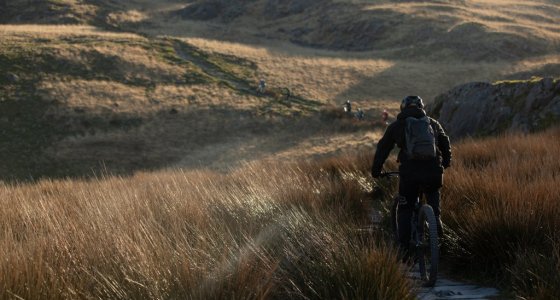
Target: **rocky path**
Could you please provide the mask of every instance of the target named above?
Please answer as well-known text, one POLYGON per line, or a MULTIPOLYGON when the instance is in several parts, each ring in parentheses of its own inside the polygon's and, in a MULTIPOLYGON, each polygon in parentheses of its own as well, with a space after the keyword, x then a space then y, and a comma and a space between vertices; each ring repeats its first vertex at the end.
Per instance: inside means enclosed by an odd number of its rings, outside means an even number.
POLYGON ((444 274, 440 274, 435 287, 429 288, 420 288, 417 292, 417 298, 420 300, 428 300, 461 299, 492 299, 500 294, 496 288, 483 287, 448 279, 444 274))
POLYGON ((438 279, 435 286, 430 288, 422 287, 418 270, 413 270, 407 275, 416 283, 416 291, 417 299, 422 300, 434 300, 457 299, 455 300, 494 299, 499 295, 499 291, 497 289, 490 287, 484 287, 451 279, 441 272, 438 275, 438 279))

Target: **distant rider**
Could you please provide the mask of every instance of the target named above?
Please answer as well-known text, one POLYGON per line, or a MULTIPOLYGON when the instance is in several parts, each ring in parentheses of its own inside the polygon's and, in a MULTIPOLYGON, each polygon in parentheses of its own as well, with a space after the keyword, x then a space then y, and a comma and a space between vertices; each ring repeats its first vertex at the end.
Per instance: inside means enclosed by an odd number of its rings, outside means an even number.
POLYGON ((387 109, 384 109, 382 113, 382 122, 384 125, 388 125, 388 117, 389 115, 387 109))
POLYGON ((257 93, 260 94, 264 94, 266 86, 266 83, 264 79, 262 77, 259 81, 259 83, 257 89, 257 93))
POLYGON ((350 101, 351 100, 346 100, 346 101, 343 105, 344 111, 349 115, 353 114, 352 113, 352 105, 350 101))
POLYGON ((412 210, 418 200, 420 187, 424 187, 428 204, 432 206, 437 220, 439 236, 443 235, 440 217, 440 189, 443 184, 443 169, 449 167, 451 162, 451 151, 449 139, 439 122, 434 119, 428 117, 429 127, 433 129, 432 135, 435 139, 435 156, 430 159, 423 159, 409 158, 410 155, 406 148, 407 143, 405 127, 407 126, 407 118, 411 117, 416 119, 420 119, 426 116, 422 99, 418 96, 408 96, 403 99, 400 107, 401 112, 397 115, 397 119, 388 126, 383 136, 378 142, 371 173, 374 178, 379 177, 382 171, 383 164, 396 144, 400 149, 398 156, 400 177, 399 186, 399 194, 406 199, 406 203, 399 204, 398 213, 398 233, 401 250, 406 254, 410 238, 412 210))
POLYGON ((363 120, 365 116, 364 112, 362 108, 358 108, 357 113, 356 111, 356 116, 358 120, 362 121, 363 120))

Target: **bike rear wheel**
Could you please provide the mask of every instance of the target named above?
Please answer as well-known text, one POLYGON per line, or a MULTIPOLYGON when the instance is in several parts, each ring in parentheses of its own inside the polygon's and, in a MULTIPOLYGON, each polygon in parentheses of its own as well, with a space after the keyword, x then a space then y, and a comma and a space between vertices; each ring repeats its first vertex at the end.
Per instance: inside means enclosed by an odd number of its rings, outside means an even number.
POLYGON ((438 239, 437 222, 432 207, 428 205, 422 205, 418 212, 418 226, 417 230, 418 236, 418 245, 417 250, 420 274, 421 278, 425 281, 425 286, 434 286, 437 279, 437 275, 439 262, 439 250, 438 239))

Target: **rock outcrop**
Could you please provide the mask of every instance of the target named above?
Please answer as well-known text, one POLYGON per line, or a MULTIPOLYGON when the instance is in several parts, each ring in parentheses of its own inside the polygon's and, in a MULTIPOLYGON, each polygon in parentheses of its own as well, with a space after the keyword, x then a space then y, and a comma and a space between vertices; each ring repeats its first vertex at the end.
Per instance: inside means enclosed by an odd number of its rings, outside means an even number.
POLYGON ((469 136, 480 136, 496 134, 508 131, 514 131, 531 132, 547 128, 560 122, 560 79, 549 78, 535 79, 524 81, 511 81, 494 83, 476 82, 461 85, 437 97, 432 105, 427 108, 429 114, 437 118, 442 124, 451 137, 458 138, 469 136))

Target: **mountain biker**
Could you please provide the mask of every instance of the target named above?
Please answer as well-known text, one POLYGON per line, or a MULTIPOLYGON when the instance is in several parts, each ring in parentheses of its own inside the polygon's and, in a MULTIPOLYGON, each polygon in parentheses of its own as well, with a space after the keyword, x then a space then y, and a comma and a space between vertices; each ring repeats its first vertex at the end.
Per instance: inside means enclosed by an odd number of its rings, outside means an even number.
POLYGON ((433 209, 437 220, 439 236, 443 235, 440 217, 440 189, 443 183, 443 169, 449 167, 451 162, 451 151, 449 139, 439 122, 434 119, 428 117, 429 125, 433 130, 436 152, 435 157, 422 160, 410 158, 406 148, 406 134, 407 118, 412 117, 418 119, 426 116, 422 99, 418 96, 407 96, 402 101, 400 106, 401 112, 397 115, 397 119, 388 126, 383 136, 378 142, 371 173, 375 179, 380 176, 385 161, 396 144, 400 149, 398 156, 400 178, 399 183, 399 195, 406 199, 406 203, 400 203, 398 210, 398 227, 399 245, 406 258, 410 237, 412 212, 420 194, 420 188, 424 191, 428 203, 433 209))
POLYGON ((365 114, 362 108, 358 108, 357 113, 356 111, 356 116, 358 120, 362 121, 364 119, 365 115, 365 114))
POLYGON ((257 89, 257 93, 260 94, 264 94, 266 86, 266 82, 262 77, 259 81, 257 89))
POLYGON ((350 100, 346 100, 346 101, 343 105, 344 111, 349 115, 353 114, 352 113, 352 105, 350 100))
POLYGON ((388 117, 389 115, 387 109, 384 109, 382 113, 382 122, 384 125, 388 125, 388 117))

